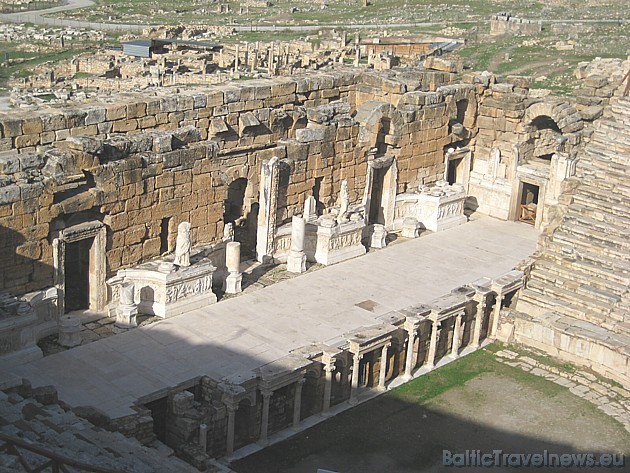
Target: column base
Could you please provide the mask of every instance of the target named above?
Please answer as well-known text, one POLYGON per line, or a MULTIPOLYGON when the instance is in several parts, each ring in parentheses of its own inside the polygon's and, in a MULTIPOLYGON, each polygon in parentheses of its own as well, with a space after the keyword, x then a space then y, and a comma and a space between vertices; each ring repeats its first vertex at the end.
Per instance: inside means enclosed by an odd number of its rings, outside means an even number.
POLYGON ((290 272, 300 274, 306 272, 306 256, 303 251, 297 252, 291 251, 287 258, 287 271, 290 272))
POLYGON ((242 273, 230 273, 227 277, 225 283, 225 292, 229 294, 234 294, 242 292, 242 273))
POLYGON ((115 326, 121 328, 132 328, 137 327, 137 318, 138 310, 136 305, 129 305, 119 304, 116 311, 116 319, 115 326))
POLYGON ((269 445, 269 440, 265 439, 263 440, 258 440, 256 443, 260 446, 265 447, 269 445))

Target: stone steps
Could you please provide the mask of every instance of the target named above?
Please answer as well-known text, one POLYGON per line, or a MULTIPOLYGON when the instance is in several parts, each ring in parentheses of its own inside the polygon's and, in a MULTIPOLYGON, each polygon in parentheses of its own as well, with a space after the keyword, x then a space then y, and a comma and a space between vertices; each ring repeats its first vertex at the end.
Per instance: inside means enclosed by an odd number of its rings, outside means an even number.
POLYGON ((539 272, 543 273, 541 277, 555 283, 559 279, 571 281, 579 285, 587 285, 618 296, 624 293, 627 289, 629 285, 612 280, 598 272, 589 271, 573 262, 564 265, 556 263, 544 258, 539 260, 535 263, 533 271, 536 271, 536 277, 540 276, 539 272))
POLYGON ((601 233, 624 238, 627 236, 627 228, 630 228, 630 218, 619 217, 613 218, 605 213, 592 213, 592 210, 578 204, 572 204, 569 208, 569 212, 565 218, 565 224, 569 227, 573 227, 577 226, 589 228, 593 228, 601 233))
POLYGON ((537 282, 545 283, 545 287, 551 286, 568 290, 577 295, 591 299, 595 302, 611 306, 616 304, 621 300, 621 296, 608 289, 601 289, 592 284, 580 281, 575 278, 568 278, 566 273, 563 275, 550 271, 543 266, 539 266, 534 269, 537 282))
POLYGON ((608 203, 604 200, 599 200, 592 197, 594 193, 583 190, 578 190, 572 196, 573 202, 580 204, 587 207, 614 215, 624 217, 628 216, 627 204, 622 202, 612 203, 608 203))
POLYGON ((578 226, 571 226, 570 228, 562 227, 552 235, 553 243, 567 245, 573 248, 578 254, 586 254, 594 261, 600 262, 606 266, 610 265, 610 259, 617 260, 622 260, 627 257, 628 251, 628 243, 624 242, 621 238, 616 238, 610 235, 610 240, 606 240, 606 235, 599 232, 593 231, 593 234, 589 234, 587 229, 583 229, 578 226), (599 245, 595 249, 594 245, 599 245))
POLYGON ((630 283, 630 274, 622 269, 623 264, 612 268, 606 268, 597 262, 579 257, 567 258, 565 254, 560 252, 548 251, 539 261, 567 268, 574 273, 578 273, 584 277, 595 278, 609 282, 617 286, 628 286, 630 283))
POLYGON ((605 323, 608 314, 602 314, 596 311, 591 311, 584 307, 559 299, 555 295, 551 295, 540 292, 537 288, 530 288, 528 282, 528 287, 520 291, 518 310, 534 315, 540 315, 547 312, 551 312, 581 320, 585 320, 598 325, 605 323))
POLYGON ((604 189, 610 188, 612 184, 624 183, 628 169, 628 165, 607 161, 597 155, 597 153, 591 153, 581 158, 576 165, 576 175, 579 179, 580 183, 588 187, 592 187, 604 189))

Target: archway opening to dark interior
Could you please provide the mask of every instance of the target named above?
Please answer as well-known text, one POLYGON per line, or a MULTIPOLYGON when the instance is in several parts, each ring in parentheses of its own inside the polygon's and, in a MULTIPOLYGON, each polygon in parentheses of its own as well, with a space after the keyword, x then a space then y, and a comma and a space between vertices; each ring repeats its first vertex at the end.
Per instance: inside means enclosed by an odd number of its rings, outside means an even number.
POLYGON ((90 250, 94 242, 94 238, 86 238, 78 241, 67 243, 65 249, 64 274, 65 272, 65 287, 64 304, 66 313, 77 310, 86 310, 90 308, 90 250))

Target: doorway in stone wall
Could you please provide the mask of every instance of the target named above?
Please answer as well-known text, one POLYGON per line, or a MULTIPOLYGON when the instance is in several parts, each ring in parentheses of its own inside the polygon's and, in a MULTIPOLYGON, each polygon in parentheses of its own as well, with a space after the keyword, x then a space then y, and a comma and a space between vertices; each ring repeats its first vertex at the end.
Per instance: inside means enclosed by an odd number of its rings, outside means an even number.
POLYGON ((246 196, 248 181, 246 178, 237 178, 229 184, 226 198, 224 202, 224 224, 232 223, 234 230, 234 240, 241 243, 241 252, 243 257, 247 258, 251 257, 254 251, 256 243, 256 234, 257 206, 253 205, 249 209, 246 203, 246 196))
POLYGON ((69 226, 59 231, 52 241, 55 285, 62 295, 58 303, 59 315, 73 311, 81 311, 100 312, 105 309, 107 290, 105 281, 106 277, 106 227, 99 221, 89 221, 69 226))
POLYGON ((66 313, 77 310, 87 310, 90 306, 90 290, 89 286, 90 268, 90 249, 94 242, 94 238, 89 238, 66 244, 66 250, 64 266, 64 270, 66 277, 65 308, 66 313))
POLYGON ((522 188, 520 204, 519 221, 533 225, 537 224, 536 223, 540 187, 536 185, 523 182, 522 188))
POLYGON ((463 165, 463 158, 454 159, 448 160, 447 165, 447 180, 450 185, 452 185, 456 183, 460 183, 462 178, 463 170, 459 168, 463 165))
POLYGON ((371 193, 370 198, 370 205, 368 223, 371 224, 385 224, 383 202, 384 178, 388 168, 374 168, 371 193))

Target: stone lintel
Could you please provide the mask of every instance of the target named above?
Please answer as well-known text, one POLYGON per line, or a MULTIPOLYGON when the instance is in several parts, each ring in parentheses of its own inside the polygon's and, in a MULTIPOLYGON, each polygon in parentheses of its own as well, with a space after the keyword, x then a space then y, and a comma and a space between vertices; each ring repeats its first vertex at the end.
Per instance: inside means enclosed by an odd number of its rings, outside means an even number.
POLYGON ((457 314, 463 310, 469 302, 469 298, 463 295, 455 293, 451 293, 433 300, 429 305, 431 309, 430 319, 439 322, 457 314))
POLYGON ((390 324, 382 324, 368 327, 362 327, 346 335, 349 343, 349 351, 354 354, 361 354, 366 353, 390 343, 394 332, 399 328, 390 324))
POLYGON ((500 295, 505 294, 520 289, 524 284, 524 275, 523 271, 516 270, 512 270, 493 280, 491 286, 492 290, 500 295))

